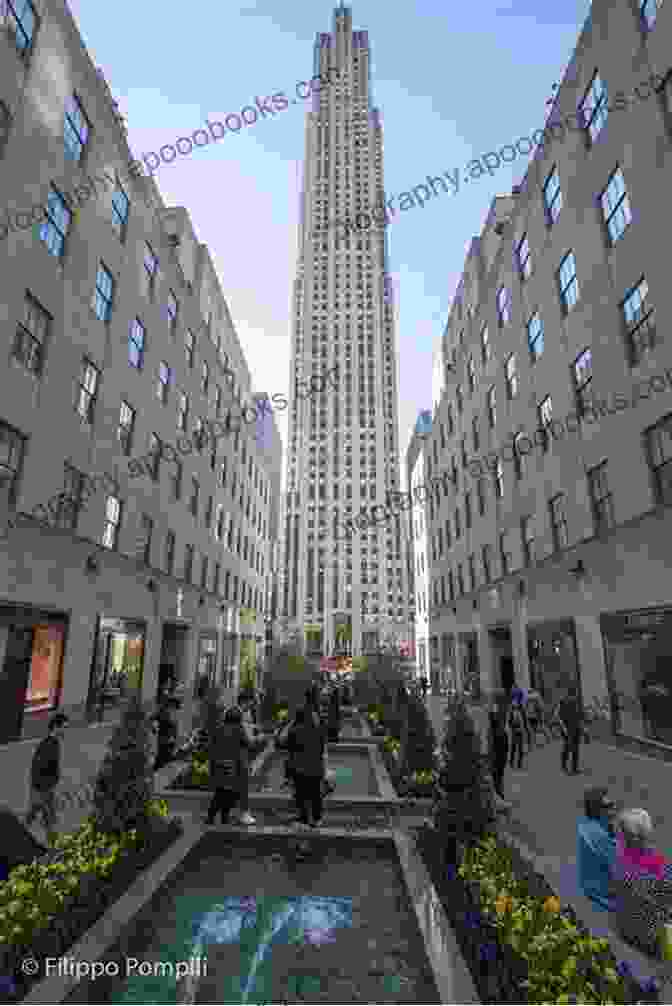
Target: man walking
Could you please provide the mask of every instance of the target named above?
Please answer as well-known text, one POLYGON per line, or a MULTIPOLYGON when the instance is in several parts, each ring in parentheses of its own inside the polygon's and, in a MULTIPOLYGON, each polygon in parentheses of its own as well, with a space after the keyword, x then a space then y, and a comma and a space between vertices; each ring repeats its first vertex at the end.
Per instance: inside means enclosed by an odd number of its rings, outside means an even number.
POLYGON ((68 717, 62 713, 58 713, 49 720, 47 737, 42 740, 35 751, 31 766, 31 792, 29 809, 26 815, 26 826, 31 827, 37 815, 41 815, 43 826, 47 835, 47 840, 50 844, 55 838, 56 808, 56 788, 60 780, 61 754, 61 740, 68 722, 68 717))
POLYGON ((569 690, 567 696, 560 702, 558 710, 558 718, 561 724, 564 739, 561 760, 562 768, 565 773, 569 773, 568 763, 571 754, 572 764, 571 774, 579 775, 579 753, 581 737, 584 730, 584 714, 579 696, 578 689, 573 685, 569 690))

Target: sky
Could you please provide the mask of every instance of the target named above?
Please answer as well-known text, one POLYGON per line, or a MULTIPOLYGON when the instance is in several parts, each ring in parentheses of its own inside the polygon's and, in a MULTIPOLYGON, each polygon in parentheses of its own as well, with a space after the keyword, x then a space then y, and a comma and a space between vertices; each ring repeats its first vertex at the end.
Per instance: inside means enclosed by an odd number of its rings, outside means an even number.
MULTIPOLYGON (((382 114, 386 194, 398 194, 426 181, 426 177, 465 168, 468 162, 543 127, 553 84, 561 81, 590 7, 588 0, 543 4, 536 0, 473 0, 465 4, 446 4, 441 0, 417 0, 403 10, 380 0, 353 0, 353 29, 369 31, 373 101, 382 114)), ((191 8, 179 0, 145 4, 132 0, 115 0, 113 8, 99 0, 67 0, 95 65, 101 68, 126 119, 131 150, 136 158, 225 116, 281 90, 291 99, 297 81, 311 79, 315 34, 332 30, 334 3, 300 0, 279 4, 264 0, 239 6, 231 0, 203 0, 191 8)), ((307 102, 298 103, 159 168, 154 175, 166 204, 187 207, 199 241, 207 243, 252 376, 253 390, 285 394, 289 386, 292 283, 295 273, 307 102)), ((431 408, 432 350, 443 331, 471 239, 481 231, 493 196, 505 193, 523 177, 530 157, 519 157, 493 174, 396 216, 388 236, 396 315, 401 463, 419 410, 431 408)), ((287 412, 276 414, 283 441, 287 444, 287 412)))

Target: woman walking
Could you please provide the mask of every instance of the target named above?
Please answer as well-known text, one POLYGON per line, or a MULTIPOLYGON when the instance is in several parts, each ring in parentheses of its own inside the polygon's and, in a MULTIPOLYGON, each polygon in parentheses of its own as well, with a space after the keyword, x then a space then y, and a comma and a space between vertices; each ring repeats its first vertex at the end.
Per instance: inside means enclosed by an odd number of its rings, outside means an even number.
POLYGON ((490 737, 490 760, 495 791, 501 799, 505 799, 503 791, 503 782, 505 769, 507 764, 509 749, 509 738, 507 730, 508 706, 508 696, 504 693, 500 693, 495 700, 493 707, 489 713, 490 737))
POLYGON ((293 727, 289 732, 288 747, 290 758, 290 771, 294 786, 296 802, 301 825, 316 827, 321 824, 323 811, 322 796, 322 786, 325 774, 324 762, 325 740, 322 728, 311 707, 307 705, 302 709, 297 710, 293 727))
POLYGON ((222 825, 227 822, 231 811, 237 802, 241 804, 240 824, 250 825, 255 823, 255 819, 250 815, 247 804, 249 789, 249 750, 252 740, 243 725, 243 717, 240 709, 235 706, 226 711, 223 722, 215 730, 210 745, 210 773, 215 792, 206 816, 206 825, 212 825, 218 812, 220 813, 222 825))

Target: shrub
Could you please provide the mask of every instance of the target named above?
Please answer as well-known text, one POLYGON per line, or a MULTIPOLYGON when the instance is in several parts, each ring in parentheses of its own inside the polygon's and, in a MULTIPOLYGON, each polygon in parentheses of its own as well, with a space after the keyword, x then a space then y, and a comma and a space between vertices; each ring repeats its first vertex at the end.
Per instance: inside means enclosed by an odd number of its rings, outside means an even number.
POLYGON ((403 768, 404 774, 411 775, 415 772, 426 771, 432 771, 435 763, 434 754, 436 743, 433 729, 423 702, 414 696, 410 696, 407 703, 407 740, 403 768))
POLYGON ((142 708, 140 697, 136 694, 132 696, 124 710, 121 721, 110 740, 109 747, 96 779, 93 801, 93 824, 98 831, 113 834, 119 834, 136 829, 143 832, 149 824, 148 806, 153 794, 153 772, 150 764, 151 730, 149 718, 142 708))

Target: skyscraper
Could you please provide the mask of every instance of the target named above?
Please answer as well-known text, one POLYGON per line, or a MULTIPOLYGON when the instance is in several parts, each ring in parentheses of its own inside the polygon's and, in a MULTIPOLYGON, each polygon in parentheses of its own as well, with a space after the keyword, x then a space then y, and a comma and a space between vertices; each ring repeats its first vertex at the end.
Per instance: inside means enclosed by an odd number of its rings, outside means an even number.
POLYGON ((359 231, 348 230, 334 221, 352 220, 384 202, 382 124, 371 97, 369 40, 367 31, 352 31, 351 9, 341 6, 334 11, 333 31, 316 36, 313 73, 333 82, 313 95, 313 106, 307 117, 298 260, 293 299, 292 374, 285 508, 283 610, 290 625, 305 634, 309 648, 326 655, 345 648, 356 654, 408 638, 409 622, 404 514, 348 538, 342 521, 379 503, 378 516, 399 484, 398 401, 392 290, 388 267, 387 235, 380 212, 359 231), (307 396, 311 376, 321 375, 338 366, 338 390, 325 381, 326 390, 307 396))

